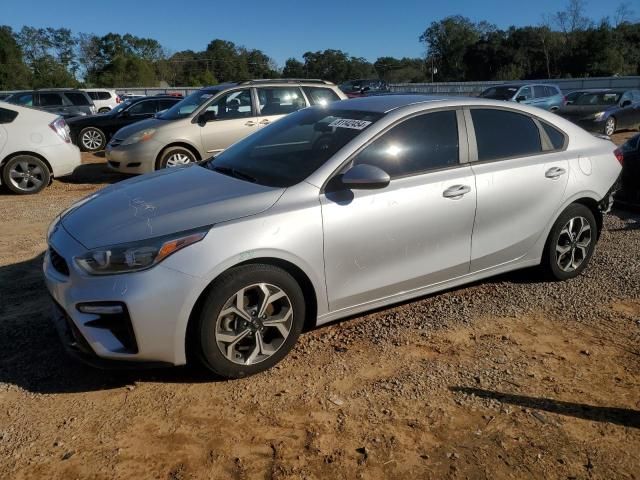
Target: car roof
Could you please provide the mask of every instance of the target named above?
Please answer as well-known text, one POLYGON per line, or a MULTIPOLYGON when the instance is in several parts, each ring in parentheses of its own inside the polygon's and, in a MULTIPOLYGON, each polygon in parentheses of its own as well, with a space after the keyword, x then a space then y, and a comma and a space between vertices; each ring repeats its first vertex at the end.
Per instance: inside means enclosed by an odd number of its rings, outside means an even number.
POLYGON ((385 95, 361 97, 345 100, 331 104, 332 108, 343 110, 348 110, 367 111, 381 113, 387 113, 393 110, 415 104, 442 101, 449 101, 468 97, 456 97, 434 96, 415 94, 399 94, 397 95, 385 95))

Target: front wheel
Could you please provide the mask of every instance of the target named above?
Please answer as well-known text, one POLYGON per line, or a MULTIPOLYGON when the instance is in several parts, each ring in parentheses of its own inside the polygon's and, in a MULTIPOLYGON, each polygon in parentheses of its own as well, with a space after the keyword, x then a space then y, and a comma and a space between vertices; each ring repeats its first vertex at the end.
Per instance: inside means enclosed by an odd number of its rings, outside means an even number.
POLYGON ((30 155, 25 154, 13 157, 6 163, 2 171, 2 179, 4 184, 13 192, 17 194, 34 194, 38 193, 42 190, 50 183, 51 175, 47 166, 40 158, 30 155))
POLYGON ((305 304, 302 290, 294 278, 284 270, 271 265, 257 264, 236 267, 223 274, 211 287, 200 316, 198 329, 200 357, 207 368, 224 378, 238 378, 248 376, 269 369, 285 357, 295 344, 303 327, 305 315, 305 304))
POLYGON ((195 155, 188 149, 181 147, 170 147, 163 151, 157 165, 158 169, 178 167, 197 161, 195 155))
POLYGON ((565 280, 579 276, 588 264, 593 254, 598 236, 598 227, 594 215, 586 206, 579 204, 572 204, 564 211, 556 221, 550 233, 543 261, 543 265, 556 280, 565 280))
POLYGON ((616 120, 614 117, 610 117, 606 120, 604 130, 605 135, 610 136, 614 134, 616 130, 616 120))

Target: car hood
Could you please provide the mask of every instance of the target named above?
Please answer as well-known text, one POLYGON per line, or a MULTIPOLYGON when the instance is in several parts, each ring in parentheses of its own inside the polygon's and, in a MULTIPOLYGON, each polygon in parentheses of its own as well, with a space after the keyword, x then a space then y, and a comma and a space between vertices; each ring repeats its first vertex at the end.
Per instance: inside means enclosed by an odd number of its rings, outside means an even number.
POLYGON ((615 106, 607 105, 566 105, 555 112, 562 116, 574 117, 585 117, 589 115, 604 111, 607 112, 616 108, 615 106))
POLYGON ((124 140, 137 133, 143 130, 151 128, 156 128, 159 126, 167 124, 169 122, 165 121, 159 120, 155 118, 149 118, 134 123, 119 130, 118 129, 117 133, 113 136, 121 140, 124 140))
POLYGON ((284 188, 272 188, 251 183, 220 174, 197 165, 168 169, 134 178, 112 185, 86 199, 62 217, 61 223, 65 230, 88 249, 142 240, 162 236, 257 214, 271 208, 284 192, 284 188))

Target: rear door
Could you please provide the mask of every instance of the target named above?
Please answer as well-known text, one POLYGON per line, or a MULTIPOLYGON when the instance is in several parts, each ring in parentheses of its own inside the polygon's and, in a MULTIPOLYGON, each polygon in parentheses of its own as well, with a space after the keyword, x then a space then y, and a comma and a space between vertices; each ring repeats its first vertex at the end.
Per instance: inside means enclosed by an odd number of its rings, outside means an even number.
POLYGON ((471 258, 471 271, 475 272, 501 264, 516 261, 526 255, 544 232, 547 225, 562 204, 569 175, 569 163, 564 149, 566 142, 564 134, 551 126, 548 135, 538 120, 520 112, 506 109, 481 107, 465 110, 469 135, 471 167, 476 177, 477 209, 473 234, 471 258))
POLYGON ((300 88, 295 85, 290 87, 261 87, 256 89, 258 101, 259 117, 259 128, 279 119, 288 114, 306 107, 307 104, 300 88))
POLYGON ((547 109, 548 105, 547 104, 549 98, 548 94, 548 90, 542 85, 534 85, 533 88, 533 100, 529 104, 537 107, 547 109))
POLYGON ((255 110, 251 88, 228 91, 214 100, 197 116, 212 115, 206 123, 194 123, 194 128, 199 128, 202 148, 205 153, 214 155, 222 151, 232 144, 256 131, 258 127, 258 119, 255 110))
POLYGON ((637 126, 636 119, 637 108, 640 104, 638 103, 634 104, 632 91, 626 91, 621 97, 619 101, 620 108, 617 112, 613 114, 616 118, 618 129, 631 128, 637 126))

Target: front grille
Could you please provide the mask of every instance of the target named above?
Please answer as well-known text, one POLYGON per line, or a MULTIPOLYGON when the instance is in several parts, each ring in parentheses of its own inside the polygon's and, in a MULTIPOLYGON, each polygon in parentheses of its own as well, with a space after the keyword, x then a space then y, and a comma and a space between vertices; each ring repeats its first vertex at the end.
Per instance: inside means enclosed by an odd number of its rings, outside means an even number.
POLYGON ((55 270, 61 274, 67 276, 69 276, 70 273, 68 265, 65 259, 54 249, 50 246, 49 252, 51 263, 55 270))
POLYGON ((119 168, 120 164, 120 162, 114 161, 109 160, 108 163, 111 166, 115 168, 119 168))

